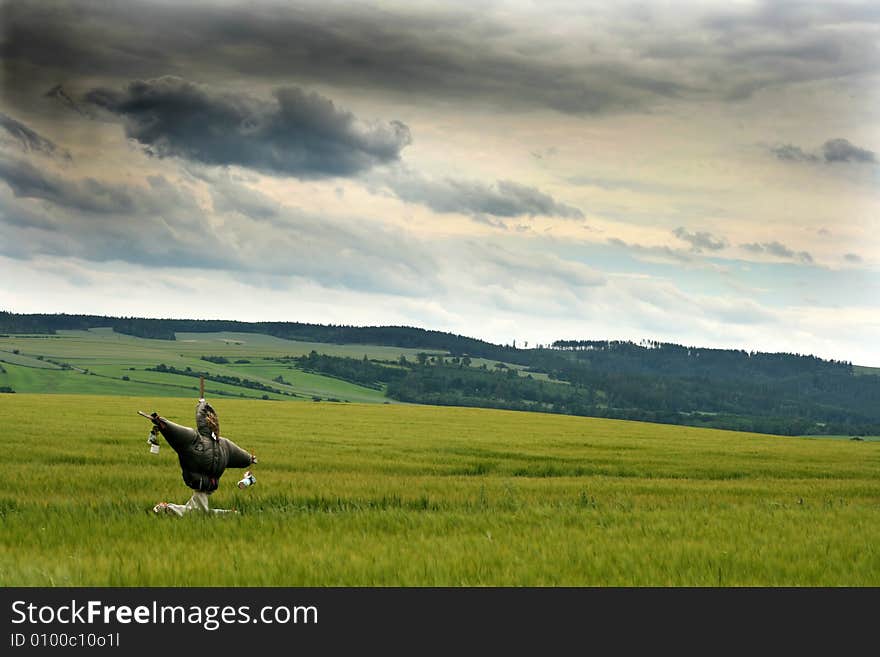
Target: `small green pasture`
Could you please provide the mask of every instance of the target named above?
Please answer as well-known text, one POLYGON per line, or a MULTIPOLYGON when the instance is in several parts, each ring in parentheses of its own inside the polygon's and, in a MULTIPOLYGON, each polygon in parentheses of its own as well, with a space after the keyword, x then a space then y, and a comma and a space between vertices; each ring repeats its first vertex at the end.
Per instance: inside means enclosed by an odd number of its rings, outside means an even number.
POLYGON ((223 381, 206 381, 206 394, 227 397, 296 401, 330 400, 382 403, 389 401, 382 391, 324 376, 303 372, 274 359, 307 354, 314 349, 322 353, 396 361, 401 355, 415 359, 416 350, 374 346, 336 345, 289 341, 265 335, 242 333, 180 333, 176 341, 152 340, 115 333, 109 329, 93 329, 88 331, 62 331, 52 336, 0 336, 0 387, 9 386, 18 393, 89 394, 174 397, 197 396, 199 378, 175 373, 148 371, 160 364, 179 369, 245 379, 273 389, 269 390, 223 381), (229 363, 216 363, 202 360, 202 356, 223 356, 229 363), (284 383, 275 380, 280 374, 284 383))

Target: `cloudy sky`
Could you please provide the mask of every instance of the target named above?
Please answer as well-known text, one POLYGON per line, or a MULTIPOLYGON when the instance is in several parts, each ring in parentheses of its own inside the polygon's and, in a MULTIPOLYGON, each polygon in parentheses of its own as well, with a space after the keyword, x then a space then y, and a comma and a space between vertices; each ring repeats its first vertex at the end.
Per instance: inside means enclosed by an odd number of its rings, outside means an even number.
POLYGON ((875 2, 427 2, 322 2, 315 3, 165 2, 2 2, 0 18, 0 310, 420 326, 523 346, 563 339, 654 339, 694 345, 806 353, 880 367, 880 6, 875 2))

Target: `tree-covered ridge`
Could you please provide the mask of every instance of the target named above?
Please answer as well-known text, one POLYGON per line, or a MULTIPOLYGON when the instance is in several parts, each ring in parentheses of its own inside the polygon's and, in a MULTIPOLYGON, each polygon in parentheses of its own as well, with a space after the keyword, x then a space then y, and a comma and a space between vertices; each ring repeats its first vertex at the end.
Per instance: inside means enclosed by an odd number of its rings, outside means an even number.
POLYGON ((880 434, 880 377, 856 377, 843 371, 820 376, 808 372, 800 375, 759 380, 695 377, 662 377, 655 374, 609 373, 583 367, 573 367, 567 372, 569 385, 536 380, 506 368, 470 368, 458 366, 413 364, 406 376, 388 383, 387 395, 400 401, 445 405, 490 407, 691 425, 790 435, 819 434, 880 434))
POLYGON ((767 353, 728 349, 716 349, 646 341, 641 344, 619 341, 560 340, 553 343, 551 353, 536 353, 529 363, 538 371, 557 372, 562 380, 578 379, 577 371, 585 369, 611 373, 644 374, 684 377, 704 376, 727 379, 750 378, 785 378, 810 373, 819 375, 832 374, 853 374, 852 362, 825 360, 814 356, 788 353, 767 353))
MULTIPOLYGON (((384 384, 387 396, 398 401, 439 405, 472 406, 648 421, 792 435, 817 434, 880 434, 880 377, 854 377, 845 364, 826 364, 827 370, 822 376, 809 369, 811 358, 795 357, 793 361, 804 369, 783 368, 783 376, 726 377, 688 376, 660 376, 656 373, 605 371, 572 361, 568 368, 553 374, 561 382, 539 380, 499 362, 493 366, 468 367, 468 358, 429 357, 423 352, 415 362, 402 359, 392 364, 313 353, 279 360, 295 364, 298 368, 377 388, 384 384)), ((758 359, 760 369, 774 359, 758 359)))
POLYGON ((92 328, 110 327, 116 332, 149 339, 175 340, 175 333, 234 332, 264 334, 284 339, 337 344, 365 344, 448 351, 455 354, 470 354, 488 358, 504 359, 510 362, 520 362, 521 350, 455 334, 404 326, 363 327, 343 325, 324 325, 293 322, 245 322, 226 320, 163 319, 56 314, 19 314, 0 311, 0 333, 52 334, 59 330, 86 330, 92 328))
POLYGON ((365 357, 360 359, 319 354, 313 350, 307 355, 276 358, 278 362, 292 363, 299 369, 306 372, 322 374, 381 391, 383 384, 402 378, 406 375, 406 370, 401 366, 389 366, 371 361, 365 357))

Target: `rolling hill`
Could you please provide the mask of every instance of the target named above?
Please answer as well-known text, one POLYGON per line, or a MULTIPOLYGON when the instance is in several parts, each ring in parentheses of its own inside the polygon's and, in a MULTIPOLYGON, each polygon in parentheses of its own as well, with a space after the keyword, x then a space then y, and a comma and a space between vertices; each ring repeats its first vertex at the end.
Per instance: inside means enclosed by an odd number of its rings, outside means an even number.
POLYGON ((78 315, 21 315, 0 312, 0 390, 7 392, 56 392, 129 395, 190 396, 197 388, 199 375, 206 377, 209 394, 269 400, 391 403, 396 402, 481 407, 636 420, 790 435, 821 434, 856 436, 880 434, 880 377, 873 369, 807 355, 704 348, 665 343, 594 340, 562 340, 528 349, 412 327, 359 327, 265 322, 255 323, 200 320, 121 318, 78 315))

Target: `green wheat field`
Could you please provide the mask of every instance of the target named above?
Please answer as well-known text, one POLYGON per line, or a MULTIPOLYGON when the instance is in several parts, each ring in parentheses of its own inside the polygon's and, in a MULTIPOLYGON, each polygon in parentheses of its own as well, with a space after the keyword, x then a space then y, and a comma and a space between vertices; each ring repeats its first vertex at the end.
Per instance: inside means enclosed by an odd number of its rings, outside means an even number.
POLYGON ((235 485, 241 470, 226 471, 212 506, 238 509, 239 514, 213 517, 158 517, 150 511, 155 502, 188 500, 174 453, 164 441, 159 455, 150 455, 146 440, 150 424, 135 412, 153 410, 192 427, 195 398, 0 394, 0 443, 5 463, 0 500, 0 583, 4 586, 782 586, 880 586, 880 443, 789 438, 630 422, 488 410, 381 404, 294 403, 215 399, 223 434, 259 456, 256 486, 240 491, 235 485))

